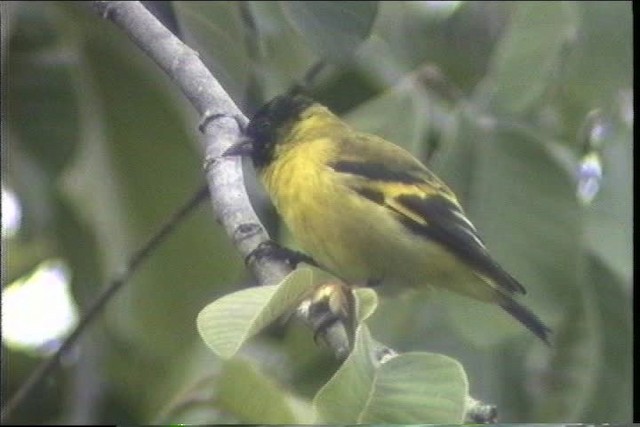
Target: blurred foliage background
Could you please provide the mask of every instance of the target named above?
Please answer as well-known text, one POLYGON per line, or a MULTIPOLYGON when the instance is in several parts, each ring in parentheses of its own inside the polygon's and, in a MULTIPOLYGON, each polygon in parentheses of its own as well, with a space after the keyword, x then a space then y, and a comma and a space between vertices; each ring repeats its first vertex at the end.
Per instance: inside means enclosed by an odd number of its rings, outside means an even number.
MULTIPOLYGON (((448 295, 409 295, 383 299, 370 324, 373 336, 397 350, 440 352, 461 361, 468 375, 472 397, 497 405, 502 422, 631 422, 632 401, 632 143, 633 111, 631 2, 419 2, 153 2, 149 5, 174 32, 195 49, 247 116, 272 96, 288 90, 321 57, 329 62, 310 89, 314 96, 357 127, 381 135, 415 152, 453 188, 497 259, 529 289, 523 301, 554 329, 554 346, 548 349, 497 309, 448 295)), ((12 395, 39 361, 48 355, 102 286, 123 267, 129 255, 204 182, 196 114, 167 77, 113 25, 97 17, 84 5, 72 2, 2 2, 2 287, 2 402, 12 395)), ((197 314, 211 300, 252 284, 238 255, 204 203, 155 253, 58 368, 8 421, 19 423, 281 422, 275 402, 271 412, 250 412, 252 400, 285 393, 299 400, 301 409, 338 366, 328 351, 315 345, 308 330, 298 325, 266 331, 245 348, 239 361, 222 363, 205 346, 194 328, 197 314)), ((248 169, 247 184, 261 218, 273 234, 288 239, 248 169)))

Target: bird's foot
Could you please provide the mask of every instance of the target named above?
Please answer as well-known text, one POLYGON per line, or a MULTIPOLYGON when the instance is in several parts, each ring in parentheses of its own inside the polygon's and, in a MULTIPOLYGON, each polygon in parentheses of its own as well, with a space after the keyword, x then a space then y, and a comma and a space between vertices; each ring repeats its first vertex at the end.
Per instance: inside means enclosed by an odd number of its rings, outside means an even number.
POLYGON ((299 263, 303 262, 316 267, 319 267, 318 263, 312 258, 304 253, 281 246, 272 240, 261 242, 245 259, 245 264, 248 265, 252 263, 257 259, 268 258, 274 259, 286 262, 292 269, 295 269, 299 263))
POLYGON ((344 337, 345 345, 345 350, 347 353, 353 343, 355 328, 355 301, 351 288, 340 282, 329 282, 317 288, 307 302, 305 316, 314 331, 314 339, 317 343, 321 338, 324 342, 328 339, 335 340, 337 334, 344 337))

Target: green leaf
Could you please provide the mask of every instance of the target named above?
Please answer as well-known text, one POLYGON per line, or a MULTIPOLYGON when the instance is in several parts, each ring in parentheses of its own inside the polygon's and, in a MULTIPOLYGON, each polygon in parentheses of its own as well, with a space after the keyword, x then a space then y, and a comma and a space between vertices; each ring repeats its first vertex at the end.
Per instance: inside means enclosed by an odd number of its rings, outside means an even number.
MULTIPOLYGON (((313 51, 308 46, 304 39, 286 18, 285 13, 279 2, 245 2, 246 10, 254 20, 256 40, 253 41, 257 48, 257 52, 253 52, 252 56, 254 68, 253 72, 261 95, 259 100, 254 99, 253 112, 261 105, 255 103, 264 101, 289 90, 293 83, 298 83, 312 64, 317 61, 313 51)), ((248 37, 253 37, 251 32, 248 37)))
POLYGON ((282 284, 249 288, 225 296, 206 306, 199 314, 197 318, 198 331, 205 342, 217 355, 223 358, 231 358, 246 341, 279 317, 294 308, 312 288, 311 269, 297 269, 285 278, 282 284))
POLYGON ((631 423, 633 416, 633 381, 634 377, 633 336, 633 302, 631 296, 631 290, 620 283, 621 279, 598 258, 590 258, 589 275, 595 293, 594 297, 598 304, 598 316, 600 325, 601 339, 601 356, 595 381, 597 385, 581 417, 586 422, 609 423, 631 423))
POLYGON ((509 25, 495 50, 489 73, 481 88, 480 95, 488 97, 489 103, 495 111, 506 113, 521 113, 533 107, 546 93, 551 85, 556 81, 568 42, 576 37, 577 27, 577 18, 576 5, 570 2, 527 2, 512 2, 514 10, 509 25))
POLYGON ((299 405, 300 401, 294 402, 292 397, 270 378, 266 376, 248 361, 232 359, 225 362, 217 380, 217 387, 216 407, 227 413, 232 415, 241 423, 280 424, 299 424, 306 421, 298 418, 295 405, 299 405))
POLYGON ((549 422, 561 422, 567 420, 589 422, 581 416, 589 402, 591 395, 597 386, 596 382, 602 359, 602 339, 604 331, 598 317, 594 292, 589 283, 585 283, 581 290, 575 297, 576 303, 566 307, 565 315, 562 323, 556 326, 553 336, 554 352, 543 346, 537 346, 529 354, 530 364, 538 374, 536 384, 538 388, 530 402, 535 408, 532 418, 549 422), (550 381, 544 380, 547 376, 554 379, 550 381))
POLYGON ((622 89, 630 91, 633 87, 633 56, 634 39, 632 2, 614 1, 612 2, 577 2, 571 3, 577 8, 580 25, 580 35, 567 57, 567 71, 561 83, 568 102, 574 105, 582 105, 587 109, 610 102, 613 94, 622 89))
POLYGON ((345 1, 339 2, 323 1, 304 2, 300 1, 281 2, 283 10, 293 25, 322 58, 327 58, 337 61, 342 61, 348 58, 369 35, 378 10, 378 1, 345 1))
POLYGON ((47 182, 52 183, 71 158, 78 143, 80 130, 79 116, 80 112, 77 94, 79 84, 76 70, 79 60, 75 47, 66 41, 63 23, 54 12, 52 5, 44 3, 39 5, 25 4, 18 8, 16 16, 16 30, 10 42, 12 54, 8 58, 8 73, 12 78, 7 80, 8 106, 7 110, 14 135, 33 157, 37 164, 47 175, 47 182))
POLYGON ((623 279, 622 283, 627 289, 631 289, 633 270, 633 257, 632 253, 633 241, 633 147, 632 136, 630 130, 621 132, 604 146, 601 156, 603 163, 603 177, 600 191, 596 196, 591 206, 587 207, 587 216, 586 238, 589 249, 606 263, 617 274, 623 279))
POLYGON ((533 393, 528 400, 528 406, 534 408, 531 418, 554 422, 569 420, 577 422, 630 422, 632 409, 632 329, 631 325, 632 309, 628 291, 620 283, 621 279, 598 257, 588 257, 582 296, 579 301, 568 309, 562 324, 557 328, 554 351, 534 351, 529 354, 530 361, 538 375, 531 384, 533 393))
POLYGON ((345 120, 357 130, 373 134, 391 141, 410 151, 416 152, 421 145, 429 128, 430 111, 428 95, 418 82, 413 76, 409 76, 390 89, 385 91, 380 95, 360 105, 345 116, 345 120))
POLYGON ((343 423, 394 423, 398 424, 433 423, 462 423, 464 415, 465 399, 468 393, 467 379, 462 366, 455 360, 442 355, 427 353, 407 353, 394 357, 382 364, 374 359, 375 351, 377 345, 370 335, 367 327, 364 323, 358 328, 354 350, 341 367, 326 385, 318 392, 313 402, 317 415, 317 422, 338 424, 343 423))
POLYGON ((234 99, 239 99, 243 96, 251 69, 251 65, 245 42, 246 32, 239 11, 238 4, 231 2, 172 2, 175 8, 177 20, 189 46, 197 50, 207 65, 225 89, 234 99))
POLYGON ((358 288, 354 290, 354 294, 356 302, 356 316, 358 323, 362 322, 371 316, 375 311, 377 307, 378 303, 378 298, 377 294, 374 290, 370 288, 365 287, 363 288, 358 288))

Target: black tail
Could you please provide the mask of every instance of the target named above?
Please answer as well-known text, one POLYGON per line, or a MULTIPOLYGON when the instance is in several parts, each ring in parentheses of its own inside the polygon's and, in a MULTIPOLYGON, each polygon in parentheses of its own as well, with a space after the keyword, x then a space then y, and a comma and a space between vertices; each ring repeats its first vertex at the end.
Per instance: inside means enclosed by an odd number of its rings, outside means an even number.
POLYGON ((504 295, 500 302, 500 306, 542 340, 549 346, 548 336, 551 332, 551 329, 544 324, 534 313, 524 306, 520 304, 513 299, 504 295))

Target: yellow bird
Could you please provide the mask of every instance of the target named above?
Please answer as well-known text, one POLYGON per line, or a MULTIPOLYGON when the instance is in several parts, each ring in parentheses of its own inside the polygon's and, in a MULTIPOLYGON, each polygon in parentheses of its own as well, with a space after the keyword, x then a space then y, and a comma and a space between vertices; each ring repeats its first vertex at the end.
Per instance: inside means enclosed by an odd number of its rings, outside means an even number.
POLYGON ((250 156, 258 174, 278 212, 300 246, 315 262, 350 285, 381 284, 391 287, 421 287, 430 286, 444 288, 480 301, 498 304, 542 340, 548 342, 549 329, 534 313, 513 299, 514 294, 525 294, 525 288, 493 260, 471 221, 466 216, 455 195, 443 182, 407 151, 377 136, 356 131, 325 107, 300 94, 278 96, 261 108, 251 120, 246 130, 247 138, 227 150, 224 155, 250 156))

